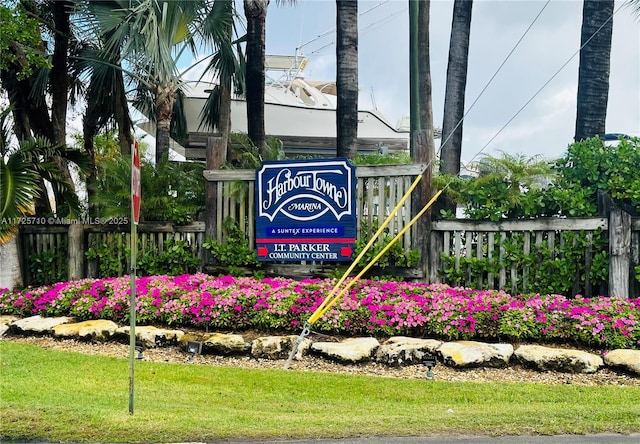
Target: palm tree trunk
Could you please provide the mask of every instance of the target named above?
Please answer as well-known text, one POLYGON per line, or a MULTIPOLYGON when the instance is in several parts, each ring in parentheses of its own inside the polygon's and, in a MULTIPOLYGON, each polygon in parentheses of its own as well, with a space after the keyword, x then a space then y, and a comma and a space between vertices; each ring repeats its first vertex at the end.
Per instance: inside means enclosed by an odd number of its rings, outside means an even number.
POLYGON ((123 74, 121 68, 114 71, 115 78, 114 87, 114 109, 115 119, 118 125, 118 137, 121 154, 126 155, 130 155, 134 139, 132 133, 132 124, 129 113, 124 83, 123 74))
POLYGON ((263 153, 265 141, 264 111, 265 91, 265 24, 269 0, 244 0, 244 9, 247 22, 246 67, 246 92, 248 135, 253 144, 257 147, 259 154, 263 153))
POLYGON ((337 133, 337 156, 343 156, 353 160, 357 153, 358 107, 358 5, 357 0, 336 0, 336 13, 337 35, 336 53, 337 73, 336 79, 337 91, 336 127, 337 133))
POLYGON ((225 163, 227 159, 227 151, 229 142, 231 122, 231 91, 230 78, 228 82, 221 82, 220 87, 221 92, 220 95, 220 116, 218 124, 218 128, 223 141, 222 148, 225 152, 220 156, 225 163))
MULTIPOLYGON (((54 36, 54 48, 52 60, 51 78, 56 80, 50 82, 51 94, 51 119, 54 135, 52 142, 56 145, 66 145, 66 126, 69 86, 68 64, 69 42, 71 33, 70 20, 70 12, 73 7, 73 3, 69 1, 53 2, 53 12, 55 29, 54 36)), ((61 157, 52 159, 58 167, 64 179, 75 189, 74 183, 67 164, 61 157)), ((56 204, 56 212, 59 217, 68 215, 69 210, 64 198, 60 192, 54 189, 56 204)))
MULTIPOLYGON (((469 42, 473 0, 455 0, 454 4, 449 51, 443 119, 440 154, 440 172, 447 174, 459 176, 463 135, 463 121, 465 102, 465 93, 467 77, 469 42)), ((447 195, 433 208, 437 218, 441 209, 456 214, 456 204, 447 195)))
POLYGON ((447 73, 442 132, 442 139, 440 171, 447 174, 459 175, 460 169, 463 129, 462 119, 464 114, 465 94, 467 77, 469 42, 472 10, 473 0, 455 0, 454 4, 452 25, 449 50, 449 57, 447 73))
POLYGON ((609 87, 610 59, 613 22, 614 0, 584 0, 581 34, 581 43, 577 100, 576 129, 574 139, 578 141, 597 136, 604 137, 606 125, 606 117, 609 87))
POLYGON ((166 155, 168 156, 168 152, 170 147, 170 129, 173 110, 173 105, 176 93, 175 87, 170 81, 156 86, 154 91, 156 104, 156 164, 160 163, 161 159, 166 155))
POLYGON ((66 143, 66 134, 67 96, 69 88, 68 63, 69 40, 70 34, 70 11, 73 5, 67 1, 53 2, 54 22, 56 29, 54 35, 54 42, 55 42, 52 60, 51 78, 56 80, 51 85, 52 108, 51 119, 53 124, 54 136, 53 143, 62 145, 66 143))

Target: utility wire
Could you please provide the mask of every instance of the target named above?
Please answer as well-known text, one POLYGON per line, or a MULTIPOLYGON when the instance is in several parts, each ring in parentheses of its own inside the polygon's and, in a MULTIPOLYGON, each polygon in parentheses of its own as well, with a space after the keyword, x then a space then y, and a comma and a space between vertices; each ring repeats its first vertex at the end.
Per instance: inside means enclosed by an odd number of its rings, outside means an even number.
MULTIPOLYGON (((394 19, 398 15, 405 12, 409 8, 404 8, 393 13, 386 17, 380 19, 376 21, 370 23, 359 29, 359 36, 365 35, 394 19)), ((323 50, 332 46, 336 44, 335 40, 334 40, 311 52, 309 55, 317 55, 321 54, 323 50)))
POLYGON ((623 3, 614 11, 612 15, 608 18, 603 23, 585 42, 547 81, 538 89, 528 101, 524 103, 518 111, 509 119, 483 147, 480 151, 479 150, 469 162, 470 163, 488 147, 496 137, 525 109, 539 94, 580 52, 584 47, 588 45, 593 38, 598 34, 607 23, 613 19, 613 18, 625 4, 623 3))
POLYGON ((448 135, 441 143, 438 152, 439 155, 444 146, 453 135, 459 126, 461 125, 465 118, 474 107, 478 101, 491 84, 501 70, 532 28, 545 9, 550 4, 550 0, 546 2, 533 20, 508 54, 492 76, 480 92, 471 105, 463 115, 462 117, 448 135))
MULTIPOLYGON (((311 43, 315 41, 325 37, 331 34, 336 32, 337 28, 335 26, 320 34, 304 43, 300 44, 296 49, 296 53, 301 49, 311 43)), ((392 0, 386 0, 381 2, 358 14, 358 17, 361 17, 391 1, 392 0)), ((317 53, 323 49, 336 43, 334 41, 330 43, 325 45, 319 49, 312 52, 311 54, 317 53)), ((370 27, 373 25, 383 21, 389 19, 389 17, 385 17, 377 22, 371 22, 373 23, 366 26, 370 27)), ((397 12, 391 15, 392 16, 397 14, 397 12)))

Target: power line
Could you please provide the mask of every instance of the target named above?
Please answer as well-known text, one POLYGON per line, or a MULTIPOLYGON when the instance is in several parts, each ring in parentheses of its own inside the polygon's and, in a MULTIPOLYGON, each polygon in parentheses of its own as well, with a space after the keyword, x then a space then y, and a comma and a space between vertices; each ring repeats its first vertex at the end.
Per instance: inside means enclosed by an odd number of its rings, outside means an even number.
POLYGON ((625 4, 623 3, 615 10, 611 16, 606 19, 603 23, 580 47, 542 86, 538 89, 528 101, 524 103, 521 107, 498 131, 483 147, 480 151, 479 150, 469 162, 471 162, 488 147, 491 142, 524 110, 539 94, 580 52, 602 29, 618 12, 625 4))
MULTIPOLYGON (((332 34, 336 32, 337 28, 334 26, 328 30, 305 42, 299 45, 296 49, 296 53, 301 49, 311 43, 332 34)), ((392 0, 386 0, 377 4, 358 14, 358 17, 362 17, 387 3, 388 3, 392 0)), ((387 21, 391 17, 398 14, 397 12, 389 16, 383 18, 366 26, 365 29, 384 21, 387 21)), ((318 53, 323 49, 336 43, 333 41, 312 52, 311 54, 318 53)), ((408 8, 404 8, 403 11, 407 9, 408 8)))
POLYGON ((546 8, 549 4, 550 0, 547 1, 527 28, 492 76, 485 85, 471 105, 445 139, 441 143, 437 154, 439 154, 446 143, 453 135, 457 128, 461 125, 465 118, 473 108, 493 81, 526 36, 546 8))

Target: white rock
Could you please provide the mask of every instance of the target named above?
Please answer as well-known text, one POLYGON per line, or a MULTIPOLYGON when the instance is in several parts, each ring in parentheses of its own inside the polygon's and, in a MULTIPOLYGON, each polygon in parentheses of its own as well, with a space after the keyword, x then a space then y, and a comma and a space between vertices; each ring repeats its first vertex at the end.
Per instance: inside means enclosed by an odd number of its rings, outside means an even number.
MULTIPOLYGON (((184 332, 180 330, 176 330, 157 328, 153 326, 135 326, 135 336, 138 341, 142 342, 145 348, 149 348, 169 346, 178 343, 181 337, 184 336, 184 332)), ((121 337, 128 338, 129 336, 130 326, 117 328, 116 334, 121 337)))
POLYGON ((115 333, 118 327, 115 322, 108 320, 90 320, 77 323, 61 324, 53 327, 53 332, 56 337, 63 337, 67 338, 71 337, 75 337, 79 339, 103 342, 111 338, 115 333))
POLYGON ((506 367, 509 363, 510 359, 513 354, 513 346, 510 344, 496 344, 471 341, 455 341, 442 344, 438 350, 445 364, 454 367, 464 368, 465 367, 506 367))
POLYGON ((396 336, 388 339, 377 349, 375 357, 376 361, 392 366, 400 366, 405 365, 420 364, 425 354, 432 354, 442 345, 442 341, 431 339, 423 339, 400 336, 396 336))
POLYGON ((370 360, 379 346, 380 345, 377 339, 370 337, 365 338, 350 338, 338 343, 330 342, 318 342, 311 345, 312 351, 332 360, 344 363, 352 363, 365 362, 370 360))
POLYGON ((624 349, 618 349, 610 351, 604 355, 604 362, 609 366, 621 369, 640 375, 640 350, 624 349))
MULTIPOLYGON (((272 336, 260 337, 253 340, 251 344, 251 354, 254 358, 261 359, 286 359, 290 354, 292 349, 298 338, 298 335, 287 335, 285 336, 272 336)), ((304 338, 298 347, 294 359, 300 360, 304 354, 309 348, 311 344, 310 339, 304 338)))
POLYGON ((23 333, 39 334, 52 333, 54 327, 63 324, 69 323, 75 320, 71 317, 42 317, 39 315, 34 316, 15 321, 10 326, 12 330, 23 333))
POLYGON ((525 365, 532 367, 540 371, 557 371, 571 373, 593 373, 599 370, 604 364, 603 360, 600 356, 579 350, 563 349, 547 347, 536 345, 521 345, 515 352, 516 357, 525 365))
POLYGON ((232 334, 214 333, 203 338, 203 349, 210 353, 226 355, 247 353, 251 349, 251 344, 246 342, 245 341, 242 335, 236 334, 232 334))

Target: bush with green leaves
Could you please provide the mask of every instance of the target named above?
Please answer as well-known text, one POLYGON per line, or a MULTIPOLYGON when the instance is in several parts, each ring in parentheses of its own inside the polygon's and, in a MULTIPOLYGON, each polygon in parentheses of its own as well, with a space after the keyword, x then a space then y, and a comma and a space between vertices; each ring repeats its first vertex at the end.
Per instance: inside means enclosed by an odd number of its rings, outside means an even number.
POLYGON ((255 251, 251 249, 247 236, 240 228, 236 220, 228 218, 223 221, 222 229, 224 234, 225 242, 220 242, 215 239, 209 239, 203 243, 203 247, 210 252, 218 264, 230 267, 255 267, 260 265, 255 251))
MULTIPOLYGON (((633 214, 640 214, 640 175, 636 172, 640 161, 640 138, 621 139, 616 146, 608 146, 598 137, 570 145, 562 158, 550 163, 531 157, 503 153, 501 158, 485 156, 479 164, 479 178, 467 179, 438 176, 435 182, 440 188, 447 186, 447 192, 464 210, 471 219, 496 221, 506 218, 565 217, 597 217, 599 192, 611 197, 615 203, 633 214)), ((529 277, 528 288, 544 293, 574 294, 584 291, 587 279, 584 268, 586 235, 578 233, 562 233, 567 237, 561 249, 556 245, 554 253, 546 250, 544 244, 540 251, 526 255, 521 247, 500 261, 495 253, 492 258, 460 258, 460 268, 455 267, 455 257, 443 255, 442 277, 450 284, 465 282, 475 286, 490 272, 496 273, 501 267, 521 267, 528 263, 531 271, 539 272, 529 277)), ((608 241, 605 234, 598 232, 593 235, 592 256, 589 280, 594 288, 608 280, 608 241)), ((455 217, 450 213, 444 213, 443 217, 455 217)))
POLYGON ((633 213, 640 214, 640 175, 637 170, 640 163, 640 138, 622 139, 614 146, 608 146, 598 137, 571 144, 563 157, 554 162, 547 162, 537 156, 529 157, 504 153, 502 157, 484 156, 479 163, 479 177, 470 179, 464 179, 441 175, 434 181, 439 188, 447 185, 447 192, 464 210, 466 215, 472 219, 497 221, 506 218, 558 217, 589 217, 598 215, 598 192, 605 193, 625 209, 633 213))
MULTIPOLYGON (((177 224, 187 224, 197 219, 200 213, 204 211, 205 180, 203 174, 205 164, 197 162, 170 162, 166 156, 156 166, 141 158, 141 202, 140 217, 142 221, 167 221, 177 224)), ((100 165, 95 184, 95 203, 99 217, 129 216, 131 212, 131 190, 131 159, 116 153, 113 157, 105 159, 100 165)))
MULTIPOLYGON (((164 242, 162 249, 153 248, 142 253, 142 246, 140 238, 138 242, 137 269, 137 275, 156 275, 160 274, 172 276, 187 273, 193 273, 199 270, 201 263, 200 259, 192 254, 191 244, 183 240, 169 239, 164 242)), ((98 277, 115 277, 124 275, 129 273, 130 249, 127 245, 124 233, 117 233, 106 239, 93 239, 89 248, 85 254, 88 260, 95 262, 98 277)))
POLYGON ((164 274, 172 276, 189 273, 194 273, 200 268, 201 262, 198 257, 194 257, 190 244, 183 240, 169 239, 164 242, 162 250, 154 249, 145 253, 137 262, 138 270, 138 274, 143 275, 162 275, 164 274))
POLYGON ((66 258, 67 254, 66 249, 51 250, 50 249, 35 253, 29 254, 29 270, 31 278, 28 284, 34 286, 51 284, 63 281, 67 279, 67 275, 66 258))
POLYGON ((90 237, 89 247, 85 253, 86 258, 95 264, 95 267, 98 277, 112 277, 121 276, 129 272, 128 263, 128 259, 130 256, 130 248, 127 247, 125 233, 114 233, 105 238, 94 236, 90 237))
POLYGON ((640 163, 640 138, 622 139, 614 146, 609 146, 597 137, 569 145, 566 155, 555 163, 554 169, 558 172, 558 178, 547 191, 546 205, 561 215, 570 216, 596 216, 598 212, 598 191, 606 193, 618 204, 630 211, 640 214, 640 175, 637 170, 640 163))

